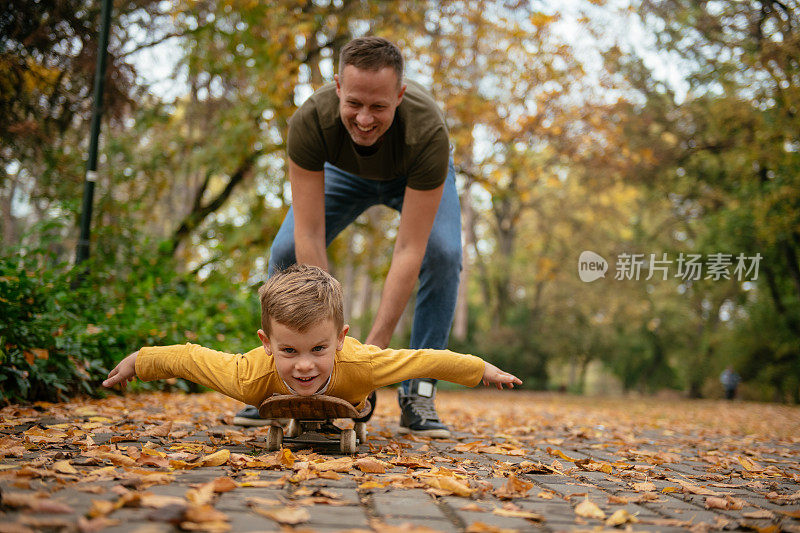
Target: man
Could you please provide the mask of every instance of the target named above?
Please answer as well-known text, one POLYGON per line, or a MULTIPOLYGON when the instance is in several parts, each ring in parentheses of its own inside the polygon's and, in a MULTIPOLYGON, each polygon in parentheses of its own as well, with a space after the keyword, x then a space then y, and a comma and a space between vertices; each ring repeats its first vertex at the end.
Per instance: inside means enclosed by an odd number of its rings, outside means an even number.
MULTIPOLYGON (((326 248, 337 235, 371 205, 383 204, 402 212, 391 262, 375 320, 364 342, 386 348, 418 278, 419 282, 410 348, 446 349, 455 307, 461 264, 461 220, 447 129, 443 115, 422 85, 403 81, 403 58, 398 47, 384 38, 366 37, 353 40, 342 49, 336 81, 317 90, 290 119, 287 143, 289 176, 293 203, 270 249, 269 275, 298 261, 328 269, 326 248)), ((398 399, 402 410, 399 432, 443 438, 449 437, 449 430, 439 419, 434 406, 435 380, 414 380, 402 382, 398 399)), ((254 407, 238 412, 234 424, 261 425, 254 407)))

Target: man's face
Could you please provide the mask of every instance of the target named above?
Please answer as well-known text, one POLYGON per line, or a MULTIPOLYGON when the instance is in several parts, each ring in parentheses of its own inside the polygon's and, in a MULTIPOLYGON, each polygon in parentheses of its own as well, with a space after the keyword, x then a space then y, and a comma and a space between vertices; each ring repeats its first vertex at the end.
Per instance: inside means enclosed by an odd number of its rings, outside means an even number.
POLYGON ((326 384, 333 370, 336 350, 341 350, 348 329, 347 325, 339 332, 331 319, 325 319, 312 326, 302 333, 271 319, 271 333, 268 338, 263 330, 257 331, 267 354, 273 356, 277 371, 286 384, 297 393, 304 396, 315 394, 326 384))
POLYGON ((378 142, 392 124, 396 108, 401 102, 406 87, 399 84, 396 71, 390 67, 385 67, 377 71, 363 70, 351 65, 346 65, 341 76, 335 75, 341 119, 354 143, 361 146, 371 146, 378 142))

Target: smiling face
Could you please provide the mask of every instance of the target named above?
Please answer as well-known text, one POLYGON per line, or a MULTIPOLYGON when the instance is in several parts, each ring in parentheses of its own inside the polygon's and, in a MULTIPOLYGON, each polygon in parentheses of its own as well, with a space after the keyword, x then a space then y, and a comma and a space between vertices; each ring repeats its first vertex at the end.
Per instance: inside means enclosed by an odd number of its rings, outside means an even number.
POLYGON ((397 72, 392 67, 385 67, 376 71, 360 69, 352 65, 346 65, 341 75, 335 76, 341 119, 354 143, 361 146, 372 146, 380 140, 392 124, 397 106, 401 103, 406 86, 399 83, 397 72))
POLYGON ((298 394, 304 396, 313 395, 325 386, 333 370, 336 350, 341 350, 349 326, 345 325, 340 332, 332 320, 325 319, 300 332, 271 319, 271 332, 269 338, 262 329, 257 332, 267 354, 273 356, 277 371, 286 384, 298 394))

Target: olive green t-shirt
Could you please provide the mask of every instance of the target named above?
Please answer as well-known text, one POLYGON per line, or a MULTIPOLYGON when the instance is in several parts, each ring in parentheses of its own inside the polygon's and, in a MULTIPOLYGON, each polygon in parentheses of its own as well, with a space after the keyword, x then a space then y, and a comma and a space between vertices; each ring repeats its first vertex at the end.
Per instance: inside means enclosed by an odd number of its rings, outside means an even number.
POLYGON ((407 80, 407 88, 390 127, 384 135, 376 152, 367 156, 358 154, 350 137, 341 120, 335 83, 327 84, 312 94, 290 119, 287 143, 287 152, 292 161, 302 168, 311 171, 321 171, 327 162, 345 171, 367 179, 386 181, 407 176, 407 187, 419 190, 430 190, 444 183, 448 171, 449 153, 448 133, 443 115, 430 94, 420 85, 407 80))

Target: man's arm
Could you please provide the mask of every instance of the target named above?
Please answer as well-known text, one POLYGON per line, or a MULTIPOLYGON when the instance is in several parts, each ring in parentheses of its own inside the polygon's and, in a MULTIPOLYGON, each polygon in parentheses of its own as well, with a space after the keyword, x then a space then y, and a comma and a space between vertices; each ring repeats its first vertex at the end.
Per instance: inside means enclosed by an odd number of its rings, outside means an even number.
POLYGON ((389 272, 386 279, 376 317, 371 330, 366 339, 366 344, 372 344, 384 348, 388 346, 395 328, 409 299, 418 276, 427 245, 428 240, 444 189, 444 184, 432 190, 418 190, 406 188, 398 233, 389 272))
POLYGON ((295 250, 297 262, 318 266, 326 270, 328 269, 325 238, 324 175, 324 171, 310 171, 302 168, 289 159, 289 176, 292 194, 292 200, 295 224, 294 230, 295 250))

